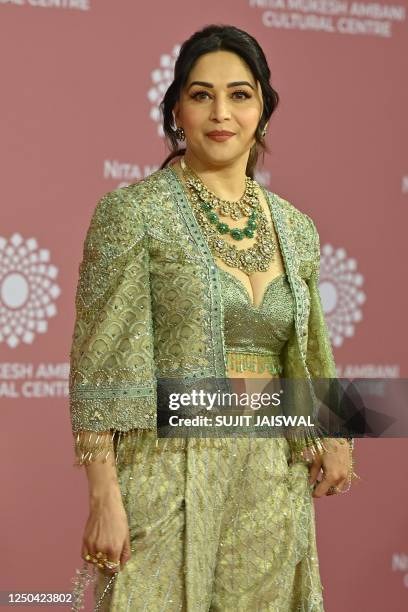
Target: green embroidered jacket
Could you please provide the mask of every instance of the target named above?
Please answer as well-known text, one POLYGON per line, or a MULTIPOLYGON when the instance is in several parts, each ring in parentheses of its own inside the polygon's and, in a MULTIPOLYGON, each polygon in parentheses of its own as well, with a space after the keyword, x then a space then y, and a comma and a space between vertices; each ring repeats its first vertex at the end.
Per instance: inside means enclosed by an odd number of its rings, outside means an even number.
MULTIPOLYGON (((159 377, 192 379, 206 377, 225 378, 226 360, 223 333, 223 310, 218 269, 175 171, 168 166, 137 183, 106 193, 96 205, 85 240, 76 296, 76 317, 72 341, 69 384, 71 421, 74 434, 81 431, 100 432, 109 430, 127 432, 133 429, 156 429, 156 382, 159 377)), ((295 306, 294 332, 286 344, 282 355, 285 378, 335 378, 336 370, 318 288, 320 257, 319 235, 311 218, 284 199, 262 187, 270 208, 295 306)), ((318 435, 305 430, 300 439, 290 442, 299 449, 299 442, 318 435)))

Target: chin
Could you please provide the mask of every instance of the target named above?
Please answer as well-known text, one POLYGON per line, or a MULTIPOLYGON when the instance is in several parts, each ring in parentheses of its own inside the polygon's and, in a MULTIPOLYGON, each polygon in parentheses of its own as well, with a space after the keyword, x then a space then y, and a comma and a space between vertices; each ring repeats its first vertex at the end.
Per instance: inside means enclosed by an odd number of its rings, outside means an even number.
POLYGON ((219 150, 214 151, 214 149, 202 151, 201 156, 209 161, 219 162, 223 162, 232 161, 238 158, 246 153, 246 151, 235 151, 232 147, 229 149, 225 148, 224 150, 219 150))

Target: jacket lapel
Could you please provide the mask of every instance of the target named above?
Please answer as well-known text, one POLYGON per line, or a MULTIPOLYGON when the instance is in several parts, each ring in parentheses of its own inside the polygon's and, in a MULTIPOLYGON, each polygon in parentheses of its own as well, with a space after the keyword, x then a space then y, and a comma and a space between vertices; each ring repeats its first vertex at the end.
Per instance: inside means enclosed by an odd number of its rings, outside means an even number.
POLYGON ((309 312, 307 297, 307 287, 299 273, 299 260, 296 247, 291 229, 286 215, 274 194, 263 188, 268 203, 278 239, 286 272, 294 301, 294 317, 296 336, 300 353, 305 367, 306 367, 306 345, 307 327, 309 312))
POLYGON ((226 371, 227 367, 225 345, 223 330, 223 304, 221 296, 221 283, 217 266, 200 225, 197 220, 190 204, 187 199, 183 185, 176 172, 170 166, 165 169, 171 187, 171 191, 175 196, 176 205, 180 216, 183 220, 190 240, 195 246, 194 250, 197 254, 199 260, 205 264, 205 269, 202 270, 204 282, 208 287, 203 303, 203 308, 207 308, 208 316, 208 321, 207 325, 211 335, 211 342, 212 358, 207 371, 197 372, 197 377, 213 376, 220 379, 226 378, 226 371))

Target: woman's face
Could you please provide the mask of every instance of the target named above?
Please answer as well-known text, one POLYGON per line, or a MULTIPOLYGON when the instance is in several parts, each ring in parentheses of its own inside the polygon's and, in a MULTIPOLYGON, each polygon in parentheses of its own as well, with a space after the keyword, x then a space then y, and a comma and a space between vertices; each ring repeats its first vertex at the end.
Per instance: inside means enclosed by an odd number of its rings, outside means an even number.
POLYGON ((249 67, 237 54, 227 51, 215 51, 201 56, 192 69, 180 97, 173 110, 178 127, 183 127, 186 137, 186 151, 205 163, 218 166, 233 162, 243 158, 247 161, 250 149, 255 142, 255 132, 261 118, 263 107, 262 94, 260 84, 256 82, 249 67), (229 138, 217 141, 208 135, 211 131, 228 131, 235 134, 229 138))

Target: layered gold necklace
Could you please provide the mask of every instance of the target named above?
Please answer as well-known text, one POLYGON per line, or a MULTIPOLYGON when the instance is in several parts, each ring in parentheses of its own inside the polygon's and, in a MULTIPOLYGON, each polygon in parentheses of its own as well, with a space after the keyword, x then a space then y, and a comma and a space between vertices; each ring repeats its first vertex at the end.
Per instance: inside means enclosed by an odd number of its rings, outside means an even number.
POLYGON ((247 176, 245 180, 246 185, 243 196, 235 202, 220 199, 216 195, 209 191, 202 181, 186 163, 182 156, 180 163, 186 185, 188 189, 193 210, 207 240, 210 249, 228 265, 242 270, 249 275, 257 271, 267 271, 276 251, 276 245, 271 227, 262 209, 257 193, 256 182, 247 176), (224 235, 230 235, 235 241, 239 241, 246 237, 255 239, 254 244, 246 249, 239 249, 221 237, 224 235), (249 218, 245 228, 230 227, 227 223, 220 221, 219 215, 228 216, 235 220, 245 217, 249 218))

